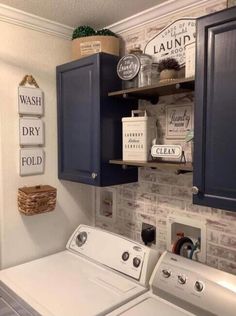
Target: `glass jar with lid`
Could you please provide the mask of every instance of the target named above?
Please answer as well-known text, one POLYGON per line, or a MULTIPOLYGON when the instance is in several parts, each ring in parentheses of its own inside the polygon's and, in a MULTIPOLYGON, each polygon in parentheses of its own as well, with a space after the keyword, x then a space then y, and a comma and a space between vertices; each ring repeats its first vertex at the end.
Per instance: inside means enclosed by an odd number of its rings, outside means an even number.
POLYGON ((152 62, 152 58, 150 55, 144 54, 140 47, 140 45, 136 45, 133 49, 131 49, 129 53, 132 54, 136 55, 139 58, 140 62, 140 69, 135 81, 134 82, 135 87, 143 87, 149 85, 151 85, 151 78, 152 62))

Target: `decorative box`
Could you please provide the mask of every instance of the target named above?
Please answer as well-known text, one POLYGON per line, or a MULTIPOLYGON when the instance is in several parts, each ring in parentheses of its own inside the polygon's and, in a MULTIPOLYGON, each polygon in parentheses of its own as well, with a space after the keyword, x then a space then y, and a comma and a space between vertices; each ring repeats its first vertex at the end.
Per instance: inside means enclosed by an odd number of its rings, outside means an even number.
POLYGON ((47 185, 37 185, 39 186, 27 187, 23 187, 18 189, 18 208, 20 212, 25 214, 26 215, 33 215, 46 212, 52 211, 55 209, 56 203, 57 189, 51 186, 47 185))
POLYGON ((132 111, 132 117, 126 117, 122 118, 122 123, 123 145, 123 161, 148 161, 150 157, 150 152, 152 144, 152 140, 156 137, 156 120, 152 117, 148 117, 146 111, 134 110, 136 111, 132 111), (143 114, 143 117, 138 115, 143 114))

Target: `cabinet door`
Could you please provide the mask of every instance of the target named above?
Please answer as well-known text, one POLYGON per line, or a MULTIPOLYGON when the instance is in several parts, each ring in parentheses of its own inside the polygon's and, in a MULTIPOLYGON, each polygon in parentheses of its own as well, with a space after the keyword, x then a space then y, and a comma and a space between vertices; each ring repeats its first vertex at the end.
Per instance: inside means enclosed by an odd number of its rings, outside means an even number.
POLYGON ((99 148, 100 144, 99 141, 100 137, 99 116, 100 99, 99 92, 99 55, 95 55, 81 60, 60 66, 57 69, 58 109, 58 138, 59 154, 58 158, 59 178, 90 184, 98 184, 100 176, 99 171, 100 159, 99 148))
POLYGON ((195 192, 196 194, 193 199, 194 203, 208 206, 236 211, 236 147, 235 143, 236 127, 236 8, 232 8, 199 19, 197 25, 197 56, 196 81, 195 126, 194 180, 195 192))

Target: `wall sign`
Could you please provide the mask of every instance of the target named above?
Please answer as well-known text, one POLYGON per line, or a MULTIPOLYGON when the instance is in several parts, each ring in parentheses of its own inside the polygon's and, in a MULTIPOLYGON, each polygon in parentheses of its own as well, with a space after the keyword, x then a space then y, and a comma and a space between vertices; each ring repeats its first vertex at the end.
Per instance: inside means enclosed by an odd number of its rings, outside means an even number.
POLYGON ((45 159, 45 155, 43 149, 37 148, 28 148, 26 149, 20 149, 20 174, 21 176, 38 174, 42 174, 44 171, 45 159))
POLYGON ((179 145, 153 145, 151 149, 151 156, 155 158, 173 158, 177 159, 181 158, 182 152, 182 147, 179 145))
POLYGON ((20 134, 20 145, 43 145, 44 143, 44 127, 43 122, 41 119, 35 118, 20 118, 19 124, 20 134))
POLYGON ((19 86, 18 91, 18 106, 19 114, 32 115, 36 115, 40 116, 43 115, 43 93, 41 89, 37 88, 33 88, 29 87, 19 86))
POLYGON ((140 61, 138 57, 136 55, 132 54, 127 54, 129 55, 126 55, 119 60, 117 67, 117 73, 119 77, 123 80, 130 80, 134 78, 138 73, 140 68, 140 61))
POLYGON ((170 105, 166 106, 166 138, 173 139, 183 139, 186 137, 186 133, 192 129, 192 120, 193 122, 192 113, 192 105, 177 106, 175 105, 170 105))
POLYGON ((175 21, 166 27, 149 41, 146 45, 144 49, 145 53, 152 56, 154 62, 158 62, 162 59, 167 58, 175 58, 182 66, 185 62, 185 45, 191 42, 195 42, 196 24, 196 18, 182 18, 184 19, 179 19, 175 21))

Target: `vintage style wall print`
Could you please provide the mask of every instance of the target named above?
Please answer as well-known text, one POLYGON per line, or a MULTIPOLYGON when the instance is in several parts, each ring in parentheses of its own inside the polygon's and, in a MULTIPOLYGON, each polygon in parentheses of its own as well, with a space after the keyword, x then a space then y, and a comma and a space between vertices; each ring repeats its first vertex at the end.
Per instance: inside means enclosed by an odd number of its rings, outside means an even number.
POLYGON ((175 105, 167 105, 166 108, 166 138, 169 139, 185 139, 187 132, 191 130, 193 127, 192 106, 192 105, 177 106, 175 105))
POLYGON ((154 62, 158 62, 165 58, 173 58, 177 60, 181 66, 185 64, 185 47, 187 44, 195 41, 196 25, 196 18, 183 18, 175 21, 167 26, 160 32, 151 39, 146 45, 144 49, 144 53, 152 56, 154 62))

